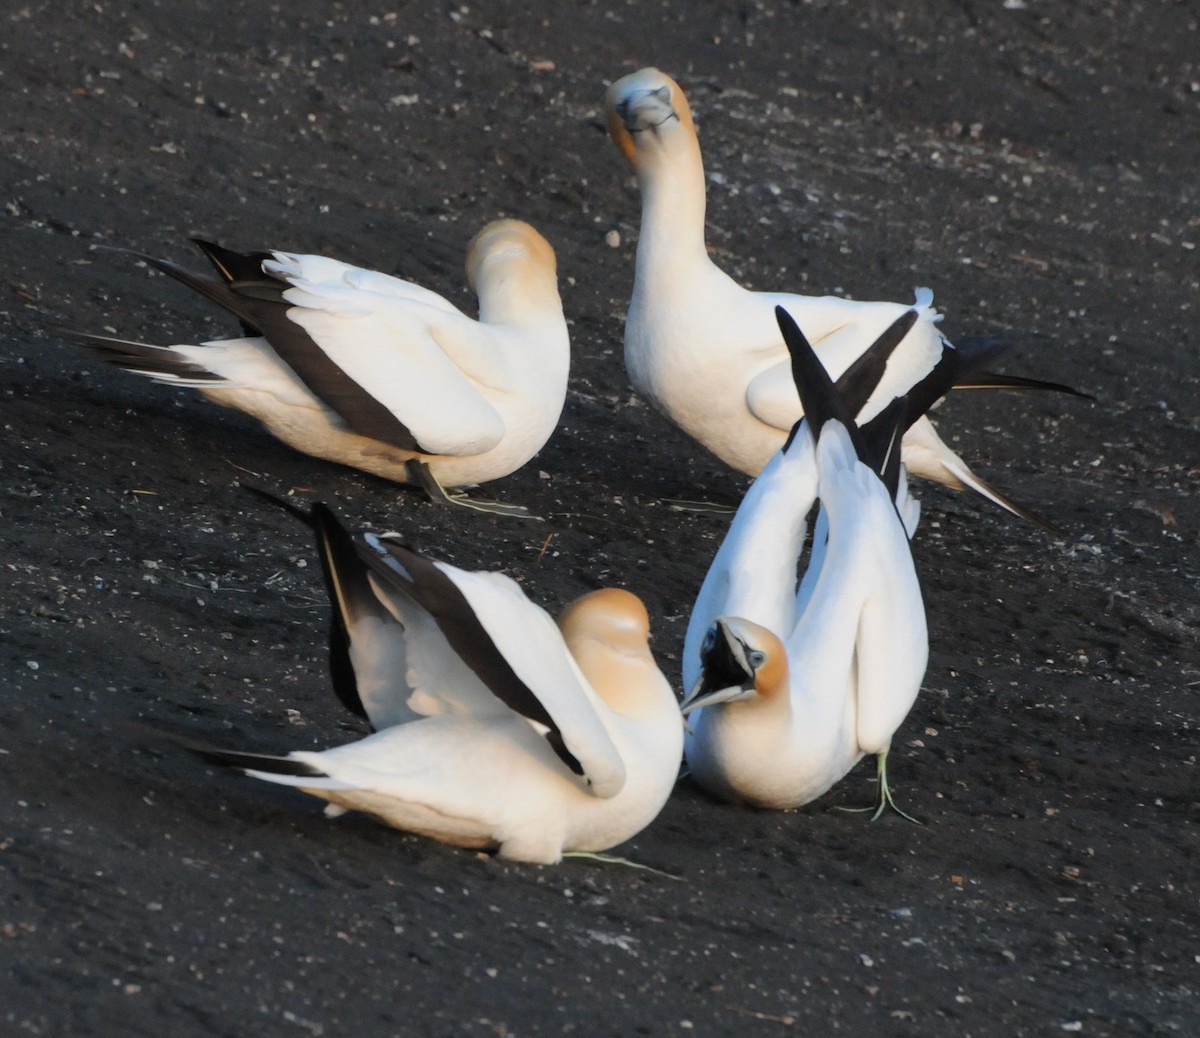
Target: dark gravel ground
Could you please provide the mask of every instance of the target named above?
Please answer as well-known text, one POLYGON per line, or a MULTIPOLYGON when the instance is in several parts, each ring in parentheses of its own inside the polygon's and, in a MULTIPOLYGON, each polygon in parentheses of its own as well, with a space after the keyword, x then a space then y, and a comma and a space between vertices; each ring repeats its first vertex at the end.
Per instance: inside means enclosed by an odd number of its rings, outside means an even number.
POLYGON ((958 0, 437 5, 263 4, 19 0, 2 14, 2 179, 3 597, 0 601, 0 1030, 12 1035, 828 1035, 1200 1034, 1197 806, 1197 456, 1200 37, 1194 4, 958 0), (700 452, 632 395, 619 356, 639 209, 630 172, 603 134, 599 110, 605 82, 651 62, 680 78, 698 115, 710 178, 710 240, 720 263, 752 286, 901 299, 931 284, 952 336, 1000 334, 1014 344, 1006 370, 1073 383, 1099 399, 966 395, 943 408, 940 429, 981 472, 1067 528, 1059 540, 971 499, 929 487, 916 548, 933 640, 925 690, 896 741, 891 773, 902 803, 929 824, 863 820, 829 809, 868 796, 870 765, 799 813, 758 813, 713 803, 685 781, 658 821, 620 852, 679 878, 578 862, 535 868, 463 852, 352 817, 329 823, 314 800, 212 770, 136 727, 148 724, 252 749, 324 746, 362 733, 329 693, 324 656, 326 609, 306 530, 238 489, 242 480, 334 504, 353 524, 401 528, 426 550, 470 568, 504 568, 553 609, 590 587, 617 582, 648 600, 663 668, 675 676, 689 607, 727 520, 667 511, 664 497, 737 502, 746 482, 700 452), (460 267, 465 241, 498 214, 530 219, 557 247, 575 359, 562 429, 531 465, 487 491, 549 516, 543 525, 437 509, 396 486, 291 453, 241 416, 101 366, 46 330, 58 323, 162 343, 233 334, 231 321, 106 245, 189 259, 185 238, 325 253, 414 278, 467 302, 460 267))

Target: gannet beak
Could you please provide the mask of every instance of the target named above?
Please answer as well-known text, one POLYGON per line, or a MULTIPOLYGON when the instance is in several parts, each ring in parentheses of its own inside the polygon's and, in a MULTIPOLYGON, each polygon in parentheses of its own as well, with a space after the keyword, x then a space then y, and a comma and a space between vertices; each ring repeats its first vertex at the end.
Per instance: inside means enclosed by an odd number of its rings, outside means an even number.
POLYGON ((684 726, 686 731, 693 732, 693 730, 686 720, 688 714, 697 708, 696 701, 701 695, 705 688, 705 676, 703 672, 691 689, 684 697, 680 705, 681 716, 685 719, 684 726))
POLYGON ((733 700, 744 696, 753 691, 753 687, 747 688, 741 685, 733 685, 722 688, 709 690, 705 689, 705 678, 701 677, 692 691, 684 700, 681 706, 681 714, 685 717, 693 711, 733 700))
POLYGON ((648 130, 654 130, 670 120, 679 118, 671 102, 671 92, 669 86, 664 85, 652 90, 640 91, 616 104, 615 110, 627 132, 634 134, 648 130))

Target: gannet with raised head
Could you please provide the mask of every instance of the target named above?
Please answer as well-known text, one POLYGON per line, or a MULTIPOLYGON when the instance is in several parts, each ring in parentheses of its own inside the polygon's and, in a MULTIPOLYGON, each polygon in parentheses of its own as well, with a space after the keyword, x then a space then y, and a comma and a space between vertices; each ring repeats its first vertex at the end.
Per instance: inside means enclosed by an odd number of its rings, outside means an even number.
MULTIPOLYGON (((634 284, 625 325, 625 362, 634 388, 674 423, 732 468, 753 476, 777 453, 802 410, 791 376, 787 351, 776 325, 773 308, 781 305, 803 330, 833 379, 844 374, 887 327, 910 308, 916 317, 901 344, 876 378, 857 421, 866 423, 940 364, 948 387, 969 376, 995 353, 988 345, 980 353, 956 351, 936 327, 940 319, 928 289, 917 289, 915 305, 749 291, 715 266, 705 247, 706 185, 700 147, 689 104, 677 82, 655 68, 646 68, 615 81, 606 92, 606 111, 609 133, 635 170, 642 198, 634 284)), ((983 482, 941 439, 923 414, 905 435, 904 458, 910 473, 959 489, 969 487, 1015 514, 1050 525, 983 482)), ((977 384, 1072 391, 1065 386, 990 375, 977 384)))
POLYGON ((511 578, 495 572, 469 572, 421 556, 396 535, 350 535, 327 508, 317 504, 311 513, 333 608, 331 661, 335 690, 345 705, 369 720, 376 732, 354 743, 319 752, 299 751, 273 756, 190 745, 205 758, 264 780, 293 786, 329 802, 331 814, 352 808, 375 816, 390 825, 464 847, 497 849, 502 857, 532 862, 555 863, 566 852, 599 852, 631 838, 658 815, 675 782, 682 750, 683 729, 676 698, 649 651, 649 616, 638 597, 614 587, 588 593, 565 608, 557 625, 511 578))
POLYGON ((915 702, 927 664, 928 639, 923 601, 908 540, 917 517, 898 458, 899 438, 907 422, 900 399, 881 412, 874 429, 859 431, 851 417, 861 399, 843 400, 787 312, 780 308, 778 321, 792 353, 806 416, 749 489, 709 570, 692 613, 684 647, 684 715, 692 715, 684 752, 693 777, 722 798, 768 808, 795 808, 821 796, 866 754, 876 754, 879 792, 875 815, 893 802, 886 780, 886 757, 892 736, 915 702), (807 569, 797 583, 810 509, 820 502, 807 569))
MULTIPOLYGON (((474 321, 443 297, 411 282, 320 256, 278 252, 237 253, 208 242, 195 241, 217 271, 217 277, 199 275, 164 259, 140 258, 226 308, 242 322, 245 336, 190 345, 154 346, 86 333, 68 332, 112 363, 167 384, 194 387, 211 401, 249 413, 294 449, 402 483, 417 483, 435 499, 449 499, 442 488, 469 486, 503 477, 526 463, 552 435, 564 404, 569 364, 569 337, 557 286, 555 253, 545 238, 525 222, 501 219, 484 227, 471 242, 466 261, 467 278, 479 300, 479 319, 474 321)), ((455 501, 484 509, 521 514, 525 510, 453 495, 455 501)))

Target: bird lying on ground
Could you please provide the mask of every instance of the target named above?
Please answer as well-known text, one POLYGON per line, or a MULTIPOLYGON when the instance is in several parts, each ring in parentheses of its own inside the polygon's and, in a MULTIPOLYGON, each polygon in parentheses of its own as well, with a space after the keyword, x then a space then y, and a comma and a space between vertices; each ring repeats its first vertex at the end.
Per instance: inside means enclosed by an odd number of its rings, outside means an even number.
MULTIPOLYGON (((903 340, 883 369, 871 373, 874 383, 857 420, 863 424, 941 364, 949 387, 967 382, 974 387, 1073 390, 1057 384, 978 372, 995 354, 992 342, 959 351, 940 333, 930 290, 918 289, 915 305, 749 291, 714 265, 705 246, 705 177, 699 143, 688 102, 676 81, 651 67, 614 81, 606 93, 608 131, 637 174, 642 200, 634 285, 625 325, 625 362, 634 388, 680 428, 731 467, 754 477, 779 449, 802 412, 774 312, 781 305, 803 330, 833 379, 849 370, 881 333, 907 311, 916 315, 903 340)), ((985 483, 942 440, 923 413, 904 436, 904 457, 909 473, 959 489, 966 485, 1007 510, 1047 526, 1054 527, 985 483)))
POLYGON ((297 751, 276 757, 184 743, 206 759, 270 782, 293 786, 329 802, 329 812, 364 811, 395 827, 464 847, 495 849, 506 859, 555 863, 567 852, 599 852, 631 838, 658 815, 677 778, 683 735, 677 700, 649 651, 649 618, 639 598, 615 587, 588 593, 566 607, 557 624, 503 573, 465 571, 420 555, 395 534, 350 536, 327 507, 317 504, 306 517, 315 530, 333 609, 331 660, 335 691, 344 704, 369 720, 376 732, 358 741, 321 752, 297 751))
POLYGON ((296 450, 398 482, 418 484, 433 498, 509 514, 525 514, 525 509, 448 494, 444 488, 468 486, 504 477, 524 464, 543 446, 556 427, 564 403, 569 365, 569 339, 558 291, 554 250, 534 228, 518 220, 499 220, 484 227, 468 247, 466 275, 479 300, 479 320, 471 319, 443 297, 416 284, 320 256, 277 252, 238 253, 197 239, 218 276, 202 276, 168 261, 140 255, 143 260, 227 309, 242 322, 244 336, 189 345, 155 346, 81 332, 66 332, 112 363, 167 384, 195 388, 211 401, 249 413, 296 450))
POLYGON ((899 460, 899 440, 907 421, 902 397, 881 412, 873 428, 860 431, 851 417, 863 402, 861 390, 843 400, 806 340, 781 306, 777 318, 792 355, 805 416, 748 491, 709 570, 694 607, 685 640, 683 713, 692 719, 684 750, 693 778, 724 799, 767 808, 796 808, 821 796, 867 753, 877 756, 878 794, 874 817, 894 803, 886 779, 886 759, 892 735, 906 717, 920 689, 929 653, 924 605, 908 539, 917 517, 899 460), (820 503, 807 570, 797 582, 811 508, 820 503))

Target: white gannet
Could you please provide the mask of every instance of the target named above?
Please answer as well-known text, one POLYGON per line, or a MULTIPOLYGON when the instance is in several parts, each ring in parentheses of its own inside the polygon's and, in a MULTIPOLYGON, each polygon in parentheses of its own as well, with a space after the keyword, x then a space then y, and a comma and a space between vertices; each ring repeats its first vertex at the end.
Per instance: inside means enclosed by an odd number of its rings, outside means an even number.
POLYGON ((546 443, 556 426, 565 400, 569 363, 568 331, 558 291, 554 250, 534 228, 517 220, 499 220, 485 226, 469 244, 466 275, 479 300, 479 320, 471 319, 443 297, 410 282, 320 256, 277 252, 240 253, 196 240, 219 276, 202 276, 167 261, 141 256, 145 261, 221 305, 241 320, 245 336, 190 345, 154 346, 86 333, 66 332, 117 365, 170 385, 194 387, 211 401, 252 414, 277 437, 298 450, 402 483, 418 483, 434 500, 449 500, 490 511, 524 514, 523 509, 446 494, 442 487, 461 487, 501 478, 523 465, 546 443))
MULTIPOLYGON (((936 327, 940 319, 928 289, 917 289, 915 305, 749 291, 714 265, 705 247, 706 186, 700 148, 688 101, 674 79, 649 67, 615 81, 606 92, 606 114, 609 133, 635 170, 643 199, 634 284, 625 325, 625 362, 634 388, 680 428, 731 467, 754 477, 781 446, 801 411, 773 308, 783 306, 805 333, 831 376, 837 380, 895 319, 912 308, 917 318, 874 386, 858 419, 863 424, 940 363, 950 368, 947 388, 968 375, 994 352, 987 347, 979 358, 956 351, 936 327)), ((905 435, 904 457, 909 473, 958 489, 967 486, 1017 515, 1051 525, 987 485, 942 440, 923 413, 905 435)), ((1060 385, 990 375, 977 385, 1074 391, 1060 385)))
POLYGON ((280 757, 184 744, 207 759, 258 778, 295 787, 328 801, 333 815, 349 808, 370 814, 393 826, 464 847, 497 849, 502 857, 538 863, 556 863, 565 852, 599 852, 627 840, 652 821, 665 803, 677 777, 684 729, 675 695, 650 653, 648 612, 636 595, 614 588, 590 592, 566 607, 557 623, 500 572, 469 572, 421 556, 396 535, 349 535, 327 508, 317 505, 308 518, 316 530, 333 609, 331 660, 335 689, 345 705, 369 720, 376 732, 354 743, 319 752, 295 751, 280 757))
POLYGON ((684 648, 684 713, 692 717, 684 752, 694 779, 722 798, 768 808, 796 808, 822 795, 867 753, 877 756, 879 796, 874 815, 893 803, 886 779, 886 757, 892 736, 907 715, 919 691, 929 654, 926 616, 908 539, 916 517, 896 451, 903 425, 900 400, 881 413, 875 429, 859 431, 852 420, 853 404, 841 399, 815 355, 781 307, 778 320, 793 354, 806 415, 748 491, 706 576, 690 620, 684 648), (804 549, 808 514, 816 501, 821 502, 808 567, 797 587, 797 567, 804 549), (879 471, 862 459, 880 433, 884 434, 879 471))

